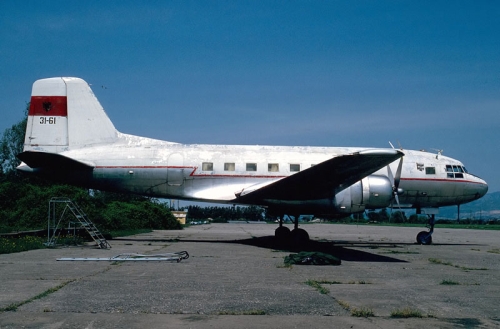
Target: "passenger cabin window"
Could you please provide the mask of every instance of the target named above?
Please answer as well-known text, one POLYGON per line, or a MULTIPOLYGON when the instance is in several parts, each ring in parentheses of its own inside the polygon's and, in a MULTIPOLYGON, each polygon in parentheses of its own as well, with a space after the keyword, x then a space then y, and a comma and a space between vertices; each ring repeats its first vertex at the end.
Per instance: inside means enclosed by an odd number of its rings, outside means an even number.
POLYGON ((257 171, 257 164, 255 163, 246 163, 246 171, 257 171))
POLYGON ((235 171, 235 163, 224 163, 224 171, 235 171))
POLYGON ((203 162, 202 165, 202 171, 213 171, 213 163, 211 162, 203 162))
POLYGON ((299 172, 300 170, 300 164, 290 164, 290 172, 299 172))
POLYGON ((433 175, 437 172, 435 172, 435 167, 426 167, 425 170, 427 175, 433 175))
POLYGON ((271 172, 279 172, 279 164, 275 163, 269 163, 268 166, 268 171, 271 172))

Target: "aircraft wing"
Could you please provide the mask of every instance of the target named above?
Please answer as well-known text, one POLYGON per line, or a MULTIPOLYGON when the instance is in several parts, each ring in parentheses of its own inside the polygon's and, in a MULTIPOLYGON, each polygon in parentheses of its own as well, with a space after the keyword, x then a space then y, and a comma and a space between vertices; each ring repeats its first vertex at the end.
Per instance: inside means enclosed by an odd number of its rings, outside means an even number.
POLYGON ((404 154, 398 150, 384 150, 377 149, 373 150, 366 150, 345 155, 338 156, 311 167, 307 169, 257 189, 251 186, 246 191, 245 189, 238 193, 236 200, 243 203, 256 203, 260 200, 272 199, 277 200, 311 200, 327 196, 331 196, 346 188, 383 167, 402 157, 404 154))
POLYGON ((94 166, 90 164, 79 161, 73 159, 60 154, 43 152, 26 151, 17 155, 18 158, 26 164, 32 169, 43 168, 43 169, 64 170, 93 170, 94 166))

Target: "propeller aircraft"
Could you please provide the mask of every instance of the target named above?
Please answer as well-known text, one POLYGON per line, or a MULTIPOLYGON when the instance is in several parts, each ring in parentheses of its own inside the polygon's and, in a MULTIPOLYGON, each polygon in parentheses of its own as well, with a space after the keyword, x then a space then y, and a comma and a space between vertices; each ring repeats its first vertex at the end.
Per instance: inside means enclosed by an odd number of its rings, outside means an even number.
POLYGON ((417 243, 431 244, 434 218, 441 206, 459 205, 478 199, 487 193, 488 185, 484 180, 468 172, 460 161, 438 154, 421 151, 390 148, 279 146, 185 144, 129 135, 117 131, 87 83, 80 78, 58 77, 37 80, 33 85, 23 152, 17 156, 23 162, 17 167, 19 171, 43 176, 50 179, 94 189, 138 194, 153 197, 219 203, 263 206, 270 213, 279 214, 281 221, 274 235, 280 239, 300 241, 309 239, 306 231, 298 227, 298 215, 305 214, 326 217, 345 216, 370 210, 390 207, 415 208, 416 212, 430 215, 430 232, 422 231, 417 237, 417 243), (296 218, 292 232, 282 224, 285 213, 296 218))

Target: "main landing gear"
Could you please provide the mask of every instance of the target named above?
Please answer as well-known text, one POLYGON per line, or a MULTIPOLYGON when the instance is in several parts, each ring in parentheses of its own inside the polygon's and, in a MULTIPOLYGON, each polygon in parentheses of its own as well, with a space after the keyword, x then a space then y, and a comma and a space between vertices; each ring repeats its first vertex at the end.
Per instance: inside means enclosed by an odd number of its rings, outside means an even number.
POLYGON ((429 231, 422 231, 417 234, 416 240, 418 244, 427 245, 433 244, 432 243, 432 235, 434 230, 435 220, 435 216, 433 213, 432 215, 428 215, 429 217, 429 221, 427 226, 429 229, 429 231))
POLYGON ((284 215, 281 215, 279 222, 279 227, 275 231, 275 237, 279 242, 284 243, 288 243, 299 244, 304 243, 309 241, 309 237, 308 233, 304 229, 298 228, 299 215, 294 215, 294 229, 290 231, 288 227, 283 226, 284 215))

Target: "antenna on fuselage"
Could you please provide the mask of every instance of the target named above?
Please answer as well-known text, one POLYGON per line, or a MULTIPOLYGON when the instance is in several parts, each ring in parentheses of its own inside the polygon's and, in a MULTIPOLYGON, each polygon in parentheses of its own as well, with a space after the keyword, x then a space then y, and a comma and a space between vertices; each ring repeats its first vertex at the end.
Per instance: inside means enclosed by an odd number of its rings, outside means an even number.
POLYGON ((436 159, 440 158, 438 157, 441 156, 444 150, 442 149, 436 149, 432 148, 432 150, 434 150, 438 152, 436 156, 436 159))

